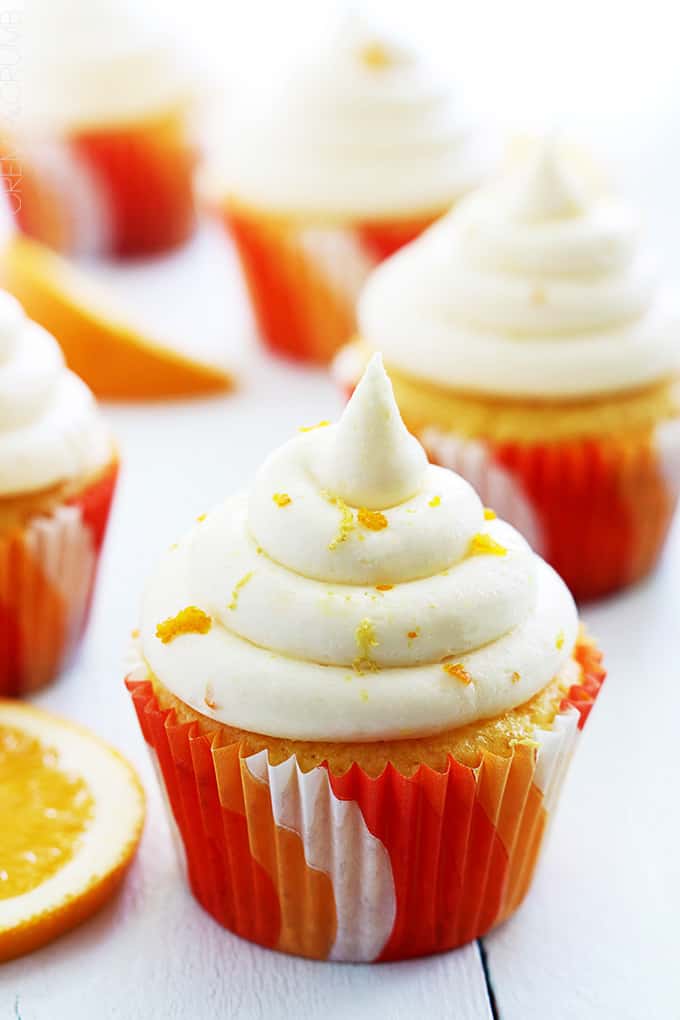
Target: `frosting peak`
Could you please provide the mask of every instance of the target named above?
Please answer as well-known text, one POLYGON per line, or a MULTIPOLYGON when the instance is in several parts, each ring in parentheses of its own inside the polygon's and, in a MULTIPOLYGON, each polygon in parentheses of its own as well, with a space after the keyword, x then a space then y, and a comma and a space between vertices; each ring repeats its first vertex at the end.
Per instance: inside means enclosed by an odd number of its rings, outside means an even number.
POLYGON ((352 506, 373 509, 384 509, 403 502, 415 494, 420 484, 427 465, 427 459, 421 444, 406 430, 396 404, 391 383, 384 370, 381 355, 376 353, 369 363, 364 374, 334 431, 330 447, 316 467, 317 476, 327 490, 352 506))
POLYGON ((338 60, 347 64, 357 62, 369 71, 380 71, 392 68, 398 64, 413 63, 414 55, 393 40, 384 37, 373 28, 356 8, 344 7, 339 11, 323 50, 323 56, 327 56, 329 51, 337 56, 338 60))
POLYGON ((487 173, 494 156, 487 138, 465 110, 452 84, 433 72, 416 52, 371 27, 360 15, 346 10, 325 33, 297 54, 293 66, 280 71, 278 79, 256 95, 234 124, 213 178, 215 188, 263 208, 286 213, 342 219, 435 216, 476 185, 487 173))
POLYGON ((424 734, 490 716, 525 701, 550 681, 568 659, 576 637, 576 613, 572 599, 560 579, 535 556, 515 529, 487 515, 470 484, 450 471, 427 463, 417 443, 405 432, 379 358, 374 360, 339 424, 301 433, 270 455, 258 473, 250 493, 231 498, 203 517, 185 539, 168 553, 147 590, 141 623, 144 656, 161 682, 189 704, 233 726, 292 739, 367 740, 424 734), (372 484, 383 442, 389 466, 377 487, 372 484), (177 627, 189 616, 203 626, 177 627), (369 496, 381 509, 366 507, 369 496))
POLYGON ((526 223, 536 223, 564 219, 581 214, 585 208, 585 198, 580 192, 577 184, 570 176, 568 170, 560 160, 554 143, 547 139, 538 147, 525 172, 511 195, 511 211, 515 220, 526 223))

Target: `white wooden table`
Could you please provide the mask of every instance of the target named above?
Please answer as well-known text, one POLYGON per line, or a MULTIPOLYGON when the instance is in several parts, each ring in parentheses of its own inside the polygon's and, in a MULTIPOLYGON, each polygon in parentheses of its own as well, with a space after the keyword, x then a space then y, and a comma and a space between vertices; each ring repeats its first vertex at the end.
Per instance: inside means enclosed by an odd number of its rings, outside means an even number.
POLYGON ((242 390, 222 399, 105 408, 120 441, 124 465, 88 636, 75 666, 35 702, 88 724, 124 751, 137 764, 148 793, 148 818, 141 849, 121 895, 90 922, 44 949, 0 968, 0 1020, 210 1020, 233 1017, 242 1020, 397 1020, 402 1017, 456 1020, 486 1020, 495 1014, 507 1020, 672 1020, 680 1017, 680 970, 678 958, 680 804, 677 738, 680 703, 680 533, 677 528, 660 569, 652 580, 620 597, 586 609, 585 618, 605 650, 609 677, 584 733, 533 889, 516 916, 484 940, 488 977, 477 944, 438 957, 398 964, 362 966, 311 963, 255 947, 222 930, 195 902, 181 881, 156 783, 123 681, 122 659, 130 630, 135 626, 141 588, 159 553, 207 508, 244 483, 266 453, 303 424, 338 415, 341 402, 328 378, 267 359, 257 351, 227 248, 217 233, 205 230, 189 250, 159 266, 110 274, 169 335, 203 350, 241 350, 242 390))

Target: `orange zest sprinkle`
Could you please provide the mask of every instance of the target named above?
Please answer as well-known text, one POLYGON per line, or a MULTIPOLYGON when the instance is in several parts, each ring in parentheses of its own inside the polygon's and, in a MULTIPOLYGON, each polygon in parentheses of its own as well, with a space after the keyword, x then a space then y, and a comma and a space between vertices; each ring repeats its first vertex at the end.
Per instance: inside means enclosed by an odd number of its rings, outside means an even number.
POLYGON ((328 548, 330 551, 334 551, 340 544, 347 540, 350 532, 354 529, 355 525, 354 518, 351 510, 343 500, 339 497, 333 497, 326 491, 322 491, 322 496, 333 506, 337 507, 341 513, 341 518, 338 533, 330 542, 328 548))
POLYGON ((207 515, 206 513, 202 513, 196 518, 197 522, 202 522, 206 519, 207 515))
POLYGON ((299 428, 299 431, 304 433, 312 431, 320 428, 329 426, 330 422, 327 420, 323 420, 311 426, 304 426, 299 428))
POLYGON ((355 632, 355 639, 359 654, 355 659, 353 663, 353 667, 357 672, 361 673, 366 670, 377 670, 378 666, 371 658, 371 650, 379 645, 378 641, 375 634, 375 629, 373 624, 368 618, 364 618, 358 625, 355 632))
POLYGON ((482 533, 477 533, 471 540, 468 552, 469 555, 487 554, 501 556, 506 555, 507 549, 494 540, 490 535, 482 533))
POLYGON ((291 497, 286 493, 274 493, 272 497, 273 500, 276 505, 282 508, 292 503, 291 497))
POLYGON ((140 629, 136 628, 131 631, 131 636, 133 640, 135 640, 139 638, 140 634, 140 629))
POLYGON ((229 609, 233 611, 237 609, 239 596, 242 588, 250 581, 253 575, 252 571, 244 575, 236 584, 232 592, 232 600, 228 607, 229 609))
POLYGON ((373 41, 364 46, 361 52, 361 59, 365 65, 373 70, 382 70, 392 65, 393 61, 389 53, 384 46, 377 41, 373 41))
POLYGON ((513 683, 517 683, 520 681, 521 677, 519 672, 515 671, 513 671, 511 675, 512 684, 513 683))
POLYGON ((216 701, 214 700, 213 693, 212 685, 208 683, 205 690, 204 701, 205 704, 209 709, 214 710, 218 708, 216 701))
POLYGON ((188 606, 177 614, 158 624, 156 630, 156 636, 162 643, 167 644, 182 635, 191 633, 206 634, 212 627, 212 618, 197 606, 188 606))
POLYGON ((387 584, 383 584, 379 585, 376 585, 376 590, 383 592, 385 592, 393 589, 393 585, 387 584))
POLYGON ((557 636, 556 641, 556 647, 559 651, 563 648, 565 641, 565 637, 564 633, 561 629, 557 636))
POLYGON ((441 498, 438 494, 430 500, 428 505, 431 507, 436 507, 440 506, 441 502, 441 498))
POLYGON ((442 667, 445 672, 450 676, 455 678, 465 685, 470 685, 472 678, 461 663, 445 663, 442 667))
POLYGON ((497 514, 492 509, 485 507, 483 512, 484 514, 484 519, 488 521, 493 520, 497 518, 497 514))
POLYGON ((407 632, 407 636, 410 641, 414 640, 420 636, 420 631, 418 627, 417 629, 407 632))
POLYGON ((363 507, 358 510, 357 515, 358 522, 364 527, 373 531, 379 531, 388 527, 388 521, 385 515, 378 511, 372 511, 363 507))

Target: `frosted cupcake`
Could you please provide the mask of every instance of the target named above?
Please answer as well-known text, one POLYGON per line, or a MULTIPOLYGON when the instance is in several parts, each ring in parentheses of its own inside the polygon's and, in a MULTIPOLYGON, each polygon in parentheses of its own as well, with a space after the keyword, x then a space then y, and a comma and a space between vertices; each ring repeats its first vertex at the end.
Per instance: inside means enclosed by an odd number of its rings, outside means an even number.
POLYGON ((305 429, 265 461, 250 493, 234 496, 204 516, 165 556, 147 587, 142 609, 139 665, 128 681, 145 738, 151 746, 184 847, 189 884, 200 903, 224 926, 265 946, 320 959, 367 961, 399 959, 451 948, 480 935, 512 913, 527 891, 572 749, 603 679, 599 653, 580 632, 575 607, 565 585, 514 530, 485 509, 470 485, 449 470, 429 464, 420 444, 406 432, 380 361, 374 359, 338 425, 305 429))
POLYGON ((117 473, 117 459, 109 431, 100 420, 93 397, 81 380, 65 368, 59 346, 47 332, 26 318, 16 300, 0 290, 0 696, 22 694, 51 681, 67 661, 84 630, 117 473))
POLYGON ((262 338, 274 350, 299 359, 325 362, 354 331, 356 295, 370 270, 380 261, 417 236, 462 195, 478 184, 489 165, 489 149, 476 126, 463 114, 458 97, 410 51, 378 35, 351 12, 337 23, 332 34, 301 59, 276 87, 251 103, 228 146, 229 158, 219 170, 212 170, 206 189, 222 212, 236 244, 262 338))
POLYGON ((360 302, 360 343, 349 347, 337 361, 338 376, 350 390, 372 349, 383 351, 406 424, 419 437, 433 460, 459 472, 555 566, 578 599, 604 595, 644 576, 658 559, 676 503, 680 478, 680 402, 677 383, 680 319, 677 303, 659 283, 652 258, 640 242, 635 216, 612 195, 588 190, 552 145, 544 146, 524 169, 471 197, 421 239, 374 273, 360 302))
POLYGON ((58 250, 74 254, 132 256, 160 251, 178 244, 190 235, 194 225, 192 182, 194 153, 187 126, 188 86, 177 69, 179 61, 167 42, 139 12, 141 6, 118 0, 33 0, 22 26, 22 75, 15 112, 5 103, 6 116, 0 128, 3 144, 2 171, 12 213, 20 230, 58 250))

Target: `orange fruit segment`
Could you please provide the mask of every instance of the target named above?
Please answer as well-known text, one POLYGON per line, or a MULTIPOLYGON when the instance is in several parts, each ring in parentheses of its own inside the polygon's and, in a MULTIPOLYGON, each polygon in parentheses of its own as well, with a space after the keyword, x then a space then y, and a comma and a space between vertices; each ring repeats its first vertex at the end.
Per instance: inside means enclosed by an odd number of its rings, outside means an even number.
POLYGON ((153 399, 219 393, 233 388, 233 378, 219 366, 197 360, 164 346, 144 335, 111 308, 107 293, 65 259, 38 242, 17 235, 11 239, 0 256, 0 284, 21 302, 28 316, 53 334, 60 344, 69 367, 84 380, 98 397, 112 399, 153 399))
POLYGON ((144 816, 144 793, 134 770, 121 756, 87 730, 31 706, 14 701, 0 700, 0 911, 0 962, 36 949, 86 919, 116 891, 134 855, 141 835, 144 816))

